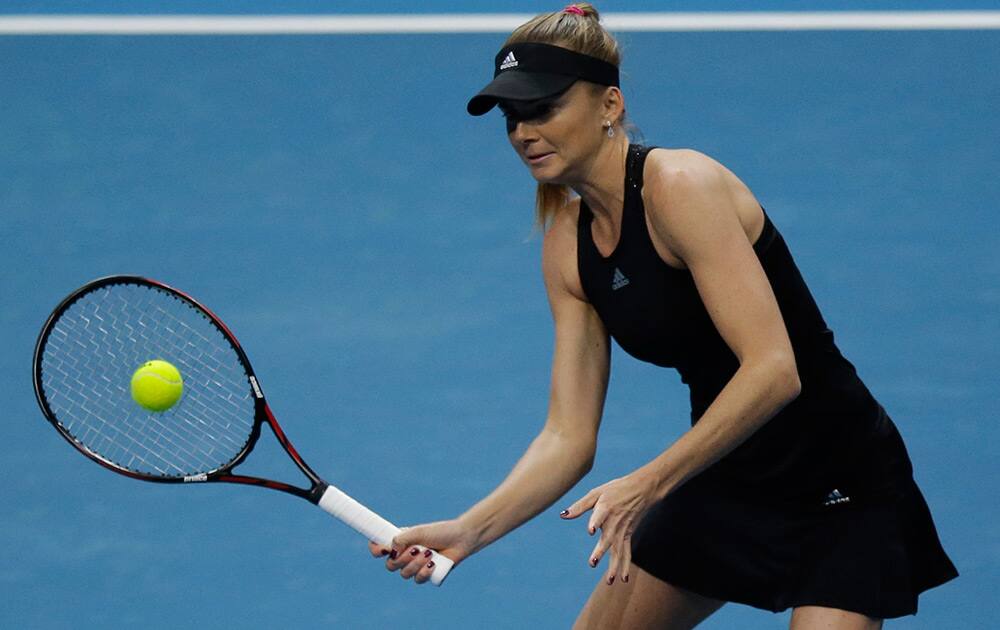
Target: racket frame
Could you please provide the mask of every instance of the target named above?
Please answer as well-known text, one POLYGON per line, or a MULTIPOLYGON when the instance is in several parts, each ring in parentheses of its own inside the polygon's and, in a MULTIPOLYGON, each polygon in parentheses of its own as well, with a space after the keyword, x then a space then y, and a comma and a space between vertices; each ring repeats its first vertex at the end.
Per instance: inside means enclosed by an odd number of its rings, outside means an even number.
MULTIPOLYGON (((388 546, 400 530, 394 525, 322 479, 308 466, 287 437, 271 411, 247 356, 239 342, 229 329, 212 311, 184 292, 158 281, 135 275, 111 275, 93 280, 73 292, 61 301, 47 320, 37 340, 33 360, 33 382, 37 400, 46 418, 68 442, 89 459, 112 471, 135 479, 160 483, 192 483, 221 482, 256 486, 277 490, 306 499, 380 545, 388 546), (205 473, 181 477, 170 477, 145 474, 119 466, 86 446, 60 424, 43 393, 42 358, 47 340, 62 313, 84 295, 108 285, 125 283, 149 286, 166 292, 196 308, 220 330, 236 352, 248 379, 247 385, 254 399, 254 420, 246 444, 230 462, 205 473), (264 423, 269 426, 279 443, 310 483, 309 489, 278 481, 233 473, 233 469, 244 461, 257 443, 264 423)), ((429 581, 436 586, 441 586, 454 564, 452 560, 435 551, 431 552, 435 567, 429 581)))
POLYGON ((224 322, 209 309, 186 293, 161 282, 137 275, 112 275, 93 280, 73 292, 60 302, 46 321, 36 343, 33 361, 33 381, 36 398, 46 418, 69 443, 85 456, 112 471, 135 479, 160 483, 185 483, 220 482, 259 486, 288 493, 305 499, 317 505, 329 485, 313 471, 299 454, 285 434, 270 408, 247 356, 240 343, 224 322), (42 373, 42 356, 47 341, 56 323, 64 312, 84 295, 113 284, 131 284, 148 286, 165 292, 185 302, 203 314, 225 337, 235 351, 248 379, 247 386, 254 399, 254 421, 246 443, 239 453, 229 462, 213 470, 194 475, 172 477, 146 474, 117 465, 88 447, 72 435, 58 420, 43 392, 42 373), (233 470, 245 460, 259 440, 263 424, 268 425, 280 445, 310 482, 308 489, 282 482, 248 475, 234 474, 233 470))

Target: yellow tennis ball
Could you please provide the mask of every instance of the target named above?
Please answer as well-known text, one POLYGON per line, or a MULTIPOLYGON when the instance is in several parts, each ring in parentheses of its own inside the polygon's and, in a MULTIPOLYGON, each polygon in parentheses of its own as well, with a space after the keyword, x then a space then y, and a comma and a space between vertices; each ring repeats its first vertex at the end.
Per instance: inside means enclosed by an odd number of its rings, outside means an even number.
POLYGON ((130 385, 132 398, 141 406, 149 411, 160 412, 165 411, 175 405, 182 395, 183 391, 183 381, 180 373, 175 366, 166 361, 157 359, 146 362, 135 371, 131 379, 130 385))

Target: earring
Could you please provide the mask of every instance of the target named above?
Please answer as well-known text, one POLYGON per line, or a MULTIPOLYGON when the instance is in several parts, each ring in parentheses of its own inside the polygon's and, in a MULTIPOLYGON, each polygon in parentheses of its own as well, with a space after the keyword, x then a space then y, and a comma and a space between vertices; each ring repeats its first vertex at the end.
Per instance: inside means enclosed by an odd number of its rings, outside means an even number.
POLYGON ((607 130, 607 135, 609 138, 613 138, 615 134, 614 129, 614 128, 611 122, 606 120, 604 124, 607 130))

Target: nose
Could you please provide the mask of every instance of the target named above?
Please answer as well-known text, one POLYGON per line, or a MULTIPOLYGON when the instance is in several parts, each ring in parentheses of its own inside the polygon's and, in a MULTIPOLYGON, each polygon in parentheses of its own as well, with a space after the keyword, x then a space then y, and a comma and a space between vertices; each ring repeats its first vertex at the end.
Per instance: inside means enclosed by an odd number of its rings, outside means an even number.
POLYGON ((507 128, 508 134, 512 142, 518 143, 524 145, 530 144, 535 138, 532 126, 522 121, 517 121, 508 119, 507 124, 507 128))

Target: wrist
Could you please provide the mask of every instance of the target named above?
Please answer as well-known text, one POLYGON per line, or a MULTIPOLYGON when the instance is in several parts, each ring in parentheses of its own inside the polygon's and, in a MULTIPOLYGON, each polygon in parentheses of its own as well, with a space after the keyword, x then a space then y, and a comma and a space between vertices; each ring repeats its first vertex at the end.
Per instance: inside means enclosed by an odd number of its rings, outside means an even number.
POLYGON ((469 553, 470 555, 489 545, 492 541, 487 534, 488 528, 487 524, 480 519, 471 510, 455 519, 462 533, 463 537, 469 546, 469 553))
POLYGON ((646 486, 648 495, 657 501, 664 498, 674 490, 677 484, 674 480, 675 476, 671 467, 664 461, 657 458, 636 471, 642 483, 646 486))

